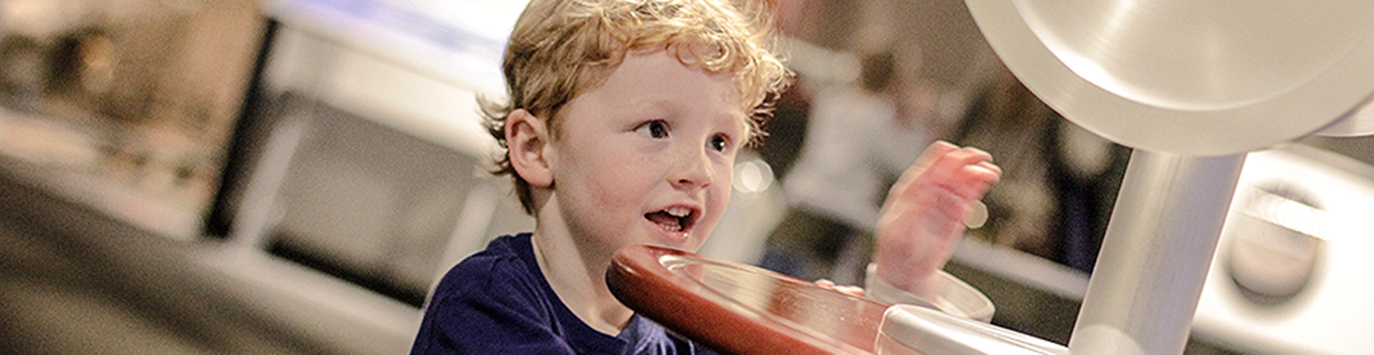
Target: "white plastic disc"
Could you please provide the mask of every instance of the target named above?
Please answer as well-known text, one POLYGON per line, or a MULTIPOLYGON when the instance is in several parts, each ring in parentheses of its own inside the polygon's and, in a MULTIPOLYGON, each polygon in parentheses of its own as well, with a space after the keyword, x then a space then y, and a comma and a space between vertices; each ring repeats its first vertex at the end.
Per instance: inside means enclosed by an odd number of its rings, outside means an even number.
MULTIPOLYGON (((1124 145, 1155 151, 1192 155, 1221 155, 1256 150, 1297 139, 1330 126, 1374 128, 1369 123, 1337 122, 1353 115, 1374 94, 1374 20, 1374 2, 1362 0, 1338 0, 1315 2, 1280 0, 1229 1, 1211 0, 1119 0, 1093 1, 1047 0, 966 0, 970 11, 992 47, 1016 76, 1041 99, 1069 119, 1087 129, 1124 145)), ((1366 133, 1347 128, 1331 132, 1343 135, 1366 133)))

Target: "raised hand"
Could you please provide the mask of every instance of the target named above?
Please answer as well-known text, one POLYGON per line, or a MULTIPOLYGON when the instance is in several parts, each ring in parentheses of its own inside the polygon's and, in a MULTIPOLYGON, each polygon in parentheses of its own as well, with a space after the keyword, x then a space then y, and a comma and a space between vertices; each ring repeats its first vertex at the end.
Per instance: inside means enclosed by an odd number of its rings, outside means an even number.
POLYGON ((890 190, 881 213, 877 228, 877 243, 873 258, 877 266, 876 276, 889 284, 920 296, 928 296, 927 282, 948 260, 966 230, 964 222, 974 204, 994 184, 1000 179, 1001 169, 993 163, 991 154, 975 148, 962 148, 946 142, 938 141, 929 146, 919 159, 908 169, 890 190))

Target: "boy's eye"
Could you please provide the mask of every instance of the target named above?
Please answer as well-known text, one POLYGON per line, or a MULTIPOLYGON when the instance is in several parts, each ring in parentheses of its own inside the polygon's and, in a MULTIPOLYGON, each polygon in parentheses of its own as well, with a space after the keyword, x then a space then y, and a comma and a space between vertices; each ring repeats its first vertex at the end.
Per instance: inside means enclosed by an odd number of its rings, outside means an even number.
POLYGON ((709 144, 712 149, 723 152, 729 148, 729 139, 722 135, 715 135, 711 140, 709 144))
POLYGON ((636 132, 644 135, 648 137, 657 139, 666 138, 668 135, 668 128, 665 122, 659 120, 655 120, 643 124, 636 128, 636 132))

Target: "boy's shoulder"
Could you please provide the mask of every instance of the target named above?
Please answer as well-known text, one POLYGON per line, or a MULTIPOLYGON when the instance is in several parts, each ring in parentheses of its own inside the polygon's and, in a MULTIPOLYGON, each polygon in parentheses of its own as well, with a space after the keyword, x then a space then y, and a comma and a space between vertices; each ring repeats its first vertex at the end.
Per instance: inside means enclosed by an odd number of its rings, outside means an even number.
POLYGON ((561 304, 540 271, 535 260, 529 234, 518 234, 499 237, 488 244, 487 248, 466 258, 448 271, 435 288, 426 306, 426 320, 447 323, 461 321, 466 322, 478 318, 488 319, 497 322, 514 317, 541 324, 557 323, 561 313, 558 309, 561 304))
POLYGON ((539 293, 542 280, 542 276, 536 267, 530 268, 533 255, 529 234, 518 234, 499 237, 490 242, 486 248, 466 258, 447 272, 435 290, 434 297, 474 296, 474 293, 513 296, 510 292, 512 288, 521 289, 531 295, 539 293))
POLYGON ((524 347, 558 349, 567 347, 567 343, 559 334, 564 327, 558 301, 534 262, 532 246, 528 234, 501 237, 494 240, 483 250, 468 257, 448 271, 434 291, 426 307, 424 318, 412 349, 412 353, 493 353, 524 347))

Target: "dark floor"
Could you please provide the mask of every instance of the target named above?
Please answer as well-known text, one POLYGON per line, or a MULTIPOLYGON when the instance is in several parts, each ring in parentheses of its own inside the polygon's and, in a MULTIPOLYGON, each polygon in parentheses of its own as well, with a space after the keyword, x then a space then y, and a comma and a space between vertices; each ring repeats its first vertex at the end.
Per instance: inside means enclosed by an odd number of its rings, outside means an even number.
POLYGON ((313 347, 280 335, 284 332, 236 311, 214 292, 213 280, 178 273, 192 268, 186 257, 194 245, 179 243, 137 229, 13 180, 11 175, 0 181, 0 298, 0 347, 14 353, 274 353, 309 352, 313 347))
POLYGON ((205 258, 221 248, 218 241, 179 241, 139 229, 25 183, 18 177, 0 168, 0 352, 19 354, 185 354, 208 353, 385 353, 404 352, 406 339, 373 340, 359 334, 373 333, 334 319, 342 316, 315 312, 303 318, 279 310, 303 307, 270 292, 206 265, 205 258), (330 323, 340 324, 336 333, 322 337, 312 326, 319 328, 330 323), (353 343, 332 338, 357 338, 353 343))

